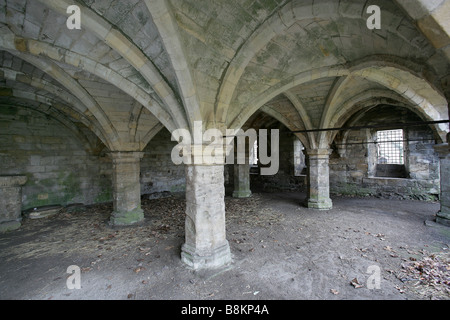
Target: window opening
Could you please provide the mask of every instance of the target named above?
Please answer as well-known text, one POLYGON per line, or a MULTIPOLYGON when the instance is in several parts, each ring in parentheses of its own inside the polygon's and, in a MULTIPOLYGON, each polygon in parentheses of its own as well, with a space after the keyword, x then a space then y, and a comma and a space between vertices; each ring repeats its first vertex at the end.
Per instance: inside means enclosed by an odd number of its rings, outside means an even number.
POLYGON ((404 165, 404 136, 402 128, 397 130, 386 130, 377 132, 377 154, 378 164, 393 164, 404 165))

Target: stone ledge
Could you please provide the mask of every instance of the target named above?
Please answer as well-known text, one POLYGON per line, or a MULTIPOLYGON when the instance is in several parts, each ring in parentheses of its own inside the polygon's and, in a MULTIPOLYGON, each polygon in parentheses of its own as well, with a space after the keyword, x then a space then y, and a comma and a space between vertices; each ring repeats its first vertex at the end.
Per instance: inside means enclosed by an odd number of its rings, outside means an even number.
POLYGON ((29 218, 32 219, 39 219, 53 216, 59 213, 60 213, 63 208, 62 206, 58 205, 48 205, 50 206, 45 206, 39 207, 25 211, 24 210, 24 215, 29 218))
POLYGON ((363 184, 372 185, 380 185, 401 186, 408 186, 413 185, 419 183, 421 183, 427 180, 423 180, 404 178, 382 177, 370 177, 368 178, 363 178, 362 180, 363 184))
POLYGON ((22 176, 19 175, 15 176, 0 176, 0 187, 16 187, 21 186, 25 184, 27 180, 27 178, 26 176, 22 176))

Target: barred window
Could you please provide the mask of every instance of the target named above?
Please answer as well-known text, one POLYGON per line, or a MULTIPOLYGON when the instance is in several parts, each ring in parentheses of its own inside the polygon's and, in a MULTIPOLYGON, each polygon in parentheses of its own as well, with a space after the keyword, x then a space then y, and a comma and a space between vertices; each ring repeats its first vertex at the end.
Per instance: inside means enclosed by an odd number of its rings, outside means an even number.
POLYGON ((397 130, 392 130, 378 131, 377 134, 378 163, 379 164, 395 164, 404 165, 404 137, 402 128, 397 130))

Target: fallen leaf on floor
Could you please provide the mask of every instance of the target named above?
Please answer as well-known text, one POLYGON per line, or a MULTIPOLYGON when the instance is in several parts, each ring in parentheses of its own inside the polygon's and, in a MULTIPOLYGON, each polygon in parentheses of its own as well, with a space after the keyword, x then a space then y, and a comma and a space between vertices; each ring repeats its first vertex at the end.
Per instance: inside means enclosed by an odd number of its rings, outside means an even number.
POLYGON ((360 288, 364 286, 362 285, 361 285, 357 279, 358 278, 354 278, 350 283, 356 288, 360 288))
POLYGON ((399 286, 395 286, 395 287, 399 292, 403 294, 405 291, 401 288, 399 286))
POLYGON ((375 237, 376 237, 383 241, 385 240, 385 235, 380 233, 378 234, 376 234, 375 237))
POLYGON ((338 295, 339 293, 340 292, 334 289, 331 289, 330 292, 335 295, 338 295))
POLYGON ((138 273, 142 271, 146 269, 143 267, 139 267, 133 270, 135 271, 133 272, 138 273))

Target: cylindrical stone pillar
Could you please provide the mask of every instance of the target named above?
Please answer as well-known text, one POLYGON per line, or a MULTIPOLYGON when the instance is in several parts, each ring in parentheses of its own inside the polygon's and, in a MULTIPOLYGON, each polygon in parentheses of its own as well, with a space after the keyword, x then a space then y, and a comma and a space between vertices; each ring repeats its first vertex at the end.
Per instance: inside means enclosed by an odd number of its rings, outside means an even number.
POLYGON ((22 194, 22 190, 21 186, 25 184, 27 180, 27 176, 0 176, 0 232, 4 232, 18 229, 21 225, 22 194))
POLYGON ((113 167, 112 181, 113 185, 113 212, 110 219, 110 224, 119 226, 130 225, 140 222, 144 220, 144 214, 141 207, 140 168, 140 161, 143 156, 143 152, 113 152, 109 154, 112 157, 113 167))
POLYGON ((332 201, 329 195, 329 156, 332 150, 328 149, 308 149, 307 152, 308 161, 307 172, 307 207, 309 208, 323 210, 330 210, 332 207, 332 201))
POLYGON ((184 263, 195 269, 215 268, 224 266, 231 263, 231 256, 229 244, 226 239, 225 220, 225 206, 224 197, 225 193, 224 182, 224 165, 185 165, 186 177, 186 203, 185 242, 182 248, 181 258, 184 263))
POLYGON ((446 144, 441 144, 434 147, 439 156, 440 160, 440 210, 436 216, 436 222, 449 226, 450 226, 450 146, 447 142, 446 144))

